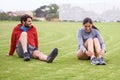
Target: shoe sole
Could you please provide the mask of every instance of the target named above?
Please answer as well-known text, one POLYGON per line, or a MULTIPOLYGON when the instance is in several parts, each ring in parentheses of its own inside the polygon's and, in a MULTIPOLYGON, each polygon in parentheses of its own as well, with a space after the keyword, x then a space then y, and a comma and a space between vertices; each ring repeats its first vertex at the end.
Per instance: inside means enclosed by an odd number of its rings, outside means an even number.
POLYGON ((59 49, 55 48, 48 57, 46 62, 48 63, 52 63, 54 59, 55 59, 58 54, 58 50, 59 49))
POLYGON ((97 64, 90 63, 93 65, 101 65, 99 63, 97 64))
POLYGON ((100 65, 107 65, 104 63, 100 63, 100 65))
POLYGON ((23 60, 25 61, 30 61, 30 58, 26 58, 26 59, 23 60))

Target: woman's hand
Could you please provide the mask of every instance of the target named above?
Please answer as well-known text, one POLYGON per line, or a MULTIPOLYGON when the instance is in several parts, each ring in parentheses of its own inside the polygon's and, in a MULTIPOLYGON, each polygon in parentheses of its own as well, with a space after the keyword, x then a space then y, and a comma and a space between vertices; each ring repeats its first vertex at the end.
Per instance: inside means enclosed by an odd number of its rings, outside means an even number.
POLYGON ((102 55, 106 52, 104 50, 100 50, 99 54, 102 55))
POLYGON ((85 54, 91 57, 93 54, 94 56, 94 53, 90 51, 85 51, 85 54))

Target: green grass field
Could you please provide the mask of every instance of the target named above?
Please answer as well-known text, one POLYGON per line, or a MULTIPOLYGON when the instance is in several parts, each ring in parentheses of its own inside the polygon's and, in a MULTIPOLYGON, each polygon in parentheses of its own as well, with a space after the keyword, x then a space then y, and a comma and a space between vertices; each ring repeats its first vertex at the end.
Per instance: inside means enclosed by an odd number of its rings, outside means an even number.
POLYGON ((59 54, 53 63, 51 64, 34 59, 32 59, 28 62, 24 62, 22 58, 18 58, 17 54, 15 52, 14 55, 10 57, 6 56, 9 50, 10 40, 12 30, 14 26, 20 22, 6 21, 0 21, 0 80, 120 80, 120 60, 119 62, 120 56, 120 36, 119 38, 120 30, 120 23, 95 23, 95 25, 99 28, 105 42, 107 50, 107 52, 104 56, 107 65, 103 66, 102 65, 98 66, 95 66, 91 65, 89 60, 78 60, 76 57, 75 53, 77 49, 78 45, 77 40, 77 31, 82 25, 81 23, 75 22, 33 22, 33 23, 37 28, 39 39, 39 47, 42 52, 47 55, 50 53, 53 48, 57 47, 59 50, 59 54))

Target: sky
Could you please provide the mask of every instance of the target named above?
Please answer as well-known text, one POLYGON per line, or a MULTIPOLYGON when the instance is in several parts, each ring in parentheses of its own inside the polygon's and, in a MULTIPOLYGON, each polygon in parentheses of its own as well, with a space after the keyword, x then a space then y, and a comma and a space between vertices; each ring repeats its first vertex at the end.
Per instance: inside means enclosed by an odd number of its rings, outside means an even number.
POLYGON ((78 6, 88 11, 93 11, 97 13, 101 13, 106 10, 114 8, 116 8, 120 9, 120 0, 0 0, 0 10, 5 11, 3 12, 14 11, 19 11, 23 10, 21 11, 26 10, 24 11, 29 10, 34 10, 38 8, 43 5, 47 5, 52 4, 54 3, 59 5, 66 4, 71 4, 71 6, 78 6))

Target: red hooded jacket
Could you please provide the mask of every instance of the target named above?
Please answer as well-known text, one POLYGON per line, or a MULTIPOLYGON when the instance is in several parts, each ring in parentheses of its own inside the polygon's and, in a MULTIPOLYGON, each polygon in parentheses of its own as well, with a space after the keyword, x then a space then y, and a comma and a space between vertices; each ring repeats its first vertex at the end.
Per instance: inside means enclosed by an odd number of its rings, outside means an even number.
MULTIPOLYGON (((11 42, 10 47, 9 55, 13 55, 17 45, 19 41, 20 36, 23 31, 23 30, 20 29, 21 24, 18 24, 13 30, 11 38, 11 42)), ((27 40, 28 44, 29 44, 37 48, 38 48, 38 38, 36 29, 33 25, 27 32, 27 40)))

